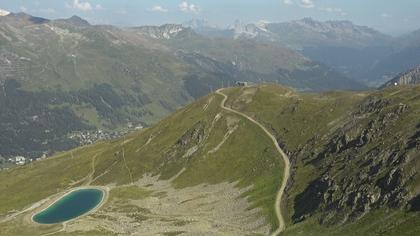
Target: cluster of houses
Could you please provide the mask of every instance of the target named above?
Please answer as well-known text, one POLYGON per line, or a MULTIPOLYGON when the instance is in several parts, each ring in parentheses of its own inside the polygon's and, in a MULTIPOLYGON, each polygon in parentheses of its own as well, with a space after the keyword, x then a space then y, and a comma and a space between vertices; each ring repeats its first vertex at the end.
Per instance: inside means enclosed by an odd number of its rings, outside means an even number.
POLYGON ((31 161, 36 161, 44 159, 48 156, 47 155, 45 152, 43 155, 37 158, 30 158, 22 156, 6 157, 4 157, 0 155, 0 170, 7 169, 12 166, 17 165, 19 166, 27 164, 33 162, 31 161))
POLYGON ((99 140, 107 140, 117 138, 121 135, 117 132, 108 132, 100 130, 96 130, 94 131, 85 131, 75 132, 69 135, 69 138, 75 141, 81 145, 87 145, 92 144, 99 140))
POLYGON ((0 170, 6 170, 15 165, 20 166, 27 164, 28 164, 34 161, 38 161, 46 158, 47 156, 48 155, 44 154, 43 155, 37 158, 30 158, 22 156, 18 156, 7 158, 1 157, 0 155, 0 170))
POLYGON ((126 129, 119 131, 107 131, 101 130, 85 131, 75 132, 69 135, 68 137, 73 140, 77 142, 80 146, 92 144, 100 140, 109 140, 119 138, 134 130, 144 129, 143 128, 143 126, 139 125, 135 126, 131 124, 129 124, 127 129, 126 129))

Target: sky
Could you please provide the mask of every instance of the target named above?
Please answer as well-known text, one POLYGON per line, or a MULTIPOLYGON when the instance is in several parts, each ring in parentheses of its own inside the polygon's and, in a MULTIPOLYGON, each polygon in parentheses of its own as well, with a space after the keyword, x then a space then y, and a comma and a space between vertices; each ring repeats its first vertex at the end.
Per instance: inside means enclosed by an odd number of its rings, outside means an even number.
POLYGON ((192 19, 203 19, 220 27, 226 27, 233 24, 236 19, 248 23, 261 21, 280 22, 300 19, 304 17, 311 17, 318 20, 350 20, 357 24, 369 26, 386 33, 395 35, 405 33, 420 28, 420 0, 0 0, 0 8, 12 12, 25 12, 32 15, 44 17, 49 19, 64 18, 77 15, 95 24, 109 24, 123 26, 156 25, 167 23, 183 23, 192 19))

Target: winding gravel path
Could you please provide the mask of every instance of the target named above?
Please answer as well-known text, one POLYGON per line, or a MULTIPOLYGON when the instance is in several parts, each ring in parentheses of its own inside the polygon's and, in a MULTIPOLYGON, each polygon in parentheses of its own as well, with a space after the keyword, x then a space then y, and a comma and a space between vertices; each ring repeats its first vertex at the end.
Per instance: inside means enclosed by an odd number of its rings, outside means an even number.
POLYGON ((271 234, 274 236, 278 235, 285 230, 285 224, 284 217, 281 211, 281 201, 284 194, 285 190, 290 174, 290 162, 288 157, 285 153, 280 147, 275 137, 261 124, 252 118, 245 114, 241 112, 237 111, 225 106, 225 103, 229 97, 222 92, 223 89, 220 89, 215 92, 224 97, 220 105, 221 108, 228 111, 239 115, 245 118, 258 126, 269 136, 277 150, 281 155, 285 165, 284 168, 284 173, 282 183, 280 188, 277 193, 275 205, 275 210, 278 220, 279 225, 277 229, 271 234))

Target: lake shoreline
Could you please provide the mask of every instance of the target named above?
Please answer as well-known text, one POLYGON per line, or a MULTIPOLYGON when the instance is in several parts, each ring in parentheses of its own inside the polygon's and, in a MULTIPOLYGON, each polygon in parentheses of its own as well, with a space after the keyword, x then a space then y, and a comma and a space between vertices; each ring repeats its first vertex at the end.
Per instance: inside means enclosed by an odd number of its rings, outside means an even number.
POLYGON ((66 191, 53 199, 45 208, 44 206, 41 210, 37 210, 30 216, 31 223, 38 225, 52 225, 65 224, 70 221, 76 220, 87 215, 91 214, 95 212, 101 207, 103 206, 108 199, 109 195, 109 187, 103 186, 83 186, 75 188, 66 191), (85 190, 83 189, 93 189, 98 190, 102 192, 102 198, 101 200, 94 208, 83 214, 74 218, 62 222, 56 223, 41 223, 37 222, 34 220, 34 216, 44 211, 60 200, 73 192, 81 190, 85 190))

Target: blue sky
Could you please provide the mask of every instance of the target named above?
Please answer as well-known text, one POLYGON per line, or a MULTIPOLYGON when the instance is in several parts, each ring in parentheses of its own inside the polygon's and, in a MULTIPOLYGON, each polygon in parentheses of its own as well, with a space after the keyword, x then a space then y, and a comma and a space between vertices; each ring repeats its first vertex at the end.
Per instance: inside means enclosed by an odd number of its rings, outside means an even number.
POLYGON ((406 32, 420 28, 420 0, 185 0, 60 0, 0 0, 0 8, 14 12, 24 11, 30 14, 50 18, 65 18, 74 15, 78 15, 96 24, 110 24, 124 26, 132 26, 148 24, 182 23, 193 18, 205 19, 214 24, 221 26, 228 26, 238 19, 245 22, 256 22, 262 20, 273 22, 278 22, 310 17, 320 20, 350 20, 358 24, 370 26, 387 33, 397 34, 406 32))

